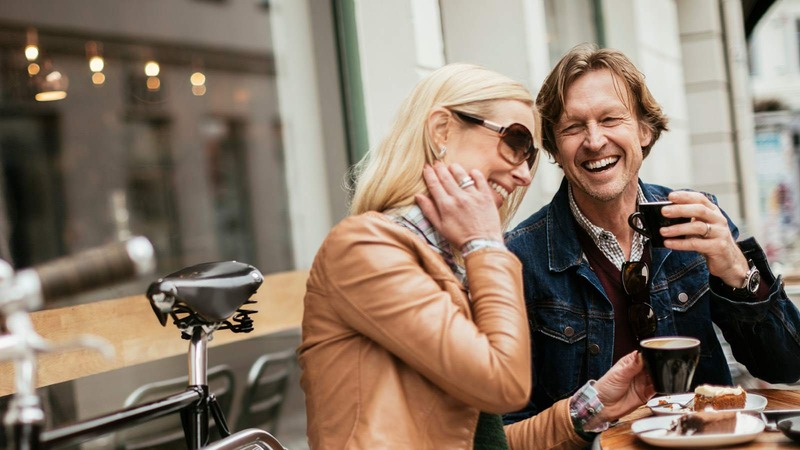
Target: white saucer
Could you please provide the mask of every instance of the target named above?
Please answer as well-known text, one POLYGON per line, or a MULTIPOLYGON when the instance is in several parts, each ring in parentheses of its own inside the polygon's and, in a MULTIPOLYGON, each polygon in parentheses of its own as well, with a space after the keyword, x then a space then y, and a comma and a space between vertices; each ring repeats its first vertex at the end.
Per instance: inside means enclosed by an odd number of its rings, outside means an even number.
POLYGON ((631 430, 640 439, 648 444, 661 447, 680 448, 718 447, 749 442, 765 429, 765 425, 759 418, 746 414, 739 414, 735 431, 731 433, 684 435, 680 435, 667 431, 673 422, 678 418, 674 416, 656 416, 635 421, 631 426, 631 430))
MULTIPOLYGON (((659 397, 655 397, 649 400, 646 405, 650 408, 653 413, 657 415, 679 415, 692 411, 688 408, 682 408, 674 404, 667 404, 659 407, 659 402, 663 401, 670 402, 675 402, 685 404, 694 397, 694 393, 687 393, 685 394, 676 394, 659 397)), ((768 403, 765 397, 755 394, 747 393, 746 399, 745 408, 728 411, 753 412, 762 412, 768 403)))

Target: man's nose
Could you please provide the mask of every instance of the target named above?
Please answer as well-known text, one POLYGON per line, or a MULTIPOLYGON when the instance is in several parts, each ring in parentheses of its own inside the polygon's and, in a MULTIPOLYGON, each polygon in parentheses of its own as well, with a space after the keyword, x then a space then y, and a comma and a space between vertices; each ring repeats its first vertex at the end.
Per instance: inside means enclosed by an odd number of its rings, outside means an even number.
POLYGON ((585 144, 589 149, 594 150, 599 150, 603 148, 606 144, 607 140, 602 128, 596 123, 589 123, 586 128, 586 133, 585 144))

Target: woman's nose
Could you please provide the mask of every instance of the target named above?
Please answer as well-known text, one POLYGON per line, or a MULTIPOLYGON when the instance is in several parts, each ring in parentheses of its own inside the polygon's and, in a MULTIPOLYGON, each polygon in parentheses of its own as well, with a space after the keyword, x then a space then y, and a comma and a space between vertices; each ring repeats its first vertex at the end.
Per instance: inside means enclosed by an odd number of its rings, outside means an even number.
POLYGON ((527 186, 531 183, 532 179, 531 171, 527 163, 523 163, 515 167, 511 172, 514 179, 517 184, 521 186, 527 186))

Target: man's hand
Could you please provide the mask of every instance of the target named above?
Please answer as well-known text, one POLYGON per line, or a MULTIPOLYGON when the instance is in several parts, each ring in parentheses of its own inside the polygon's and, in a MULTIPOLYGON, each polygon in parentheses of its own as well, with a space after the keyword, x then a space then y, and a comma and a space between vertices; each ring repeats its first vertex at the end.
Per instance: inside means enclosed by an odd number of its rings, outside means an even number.
POLYGON ((596 382, 594 386, 598 393, 599 400, 603 403, 604 407, 599 414, 603 420, 611 422, 629 413, 646 402, 655 392, 652 381, 644 368, 644 364, 640 355, 634 351, 623 357, 602 377, 596 382))
POLYGON ((719 208, 700 192, 675 191, 669 194, 669 200, 676 204, 662 208, 662 214, 669 218, 683 217, 692 218, 692 222, 662 228, 661 233, 665 240, 665 246, 673 250, 696 251, 704 256, 711 274, 720 278, 727 285, 736 288, 740 287, 749 269, 748 262, 733 238, 726 219, 719 208), (674 239, 682 236, 685 239, 674 239))

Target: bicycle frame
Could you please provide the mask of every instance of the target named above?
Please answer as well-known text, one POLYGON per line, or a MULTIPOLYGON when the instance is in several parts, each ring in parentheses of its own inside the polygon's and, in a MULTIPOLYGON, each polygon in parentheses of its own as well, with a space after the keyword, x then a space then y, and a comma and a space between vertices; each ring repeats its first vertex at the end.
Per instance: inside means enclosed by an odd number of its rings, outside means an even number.
POLYGON ((63 343, 51 343, 36 333, 28 313, 40 307, 43 299, 66 295, 141 272, 154 255, 149 241, 134 238, 130 241, 19 272, 14 276, 11 266, 0 264, 0 316, 4 316, 8 334, 0 337, 0 359, 14 361, 17 390, 4 422, 10 427, 15 450, 38 450, 84 442, 105 434, 175 413, 180 413, 186 443, 190 450, 197 450, 209 443, 209 416, 213 416, 220 434, 224 438, 231 436, 222 409, 208 386, 207 357, 208 342, 216 330, 229 330, 235 333, 247 333, 253 330, 253 321, 250 315, 258 312, 244 307, 255 302, 251 298, 263 281, 263 276, 255 267, 234 261, 205 263, 185 268, 151 283, 146 294, 158 319, 164 327, 170 317, 185 339, 190 340, 188 356, 188 385, 185 391, 143 404, 125 408, 49 431, 43 432, 44 413, 35 390, 36 354, 88 346, 107 354, 113 350, 106 341, 85 335, 63 343))
POLYGON ((115 411, 39 434, 36 427, 30 430, 20 430, 21 434, 17 439, 18 449, 37 450, 84 442, 108 433, 153 420, 171 414, 180 412, 188 449, 195 450, 208 444, 209 431, 208 422, 210 412, 213 416, 223 438, 230 435, 225 419, 215 398, 209 391, 207 379, 207 345, 209 336, 202 327, 195 327, 191 338, 188 361, 189 369, 188 385, 185 391, 150 402, 115 411))

